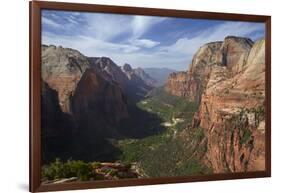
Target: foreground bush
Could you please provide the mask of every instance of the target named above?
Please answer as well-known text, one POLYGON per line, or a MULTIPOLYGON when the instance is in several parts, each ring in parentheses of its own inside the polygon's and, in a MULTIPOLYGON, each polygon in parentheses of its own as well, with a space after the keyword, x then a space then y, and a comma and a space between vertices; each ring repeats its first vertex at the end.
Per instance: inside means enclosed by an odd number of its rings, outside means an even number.
POLYGON ((93 177, 92 167, 91 164, 80 161, 68 160, 67 162, 63 163, 60 159, 56 159, 56 160, 48 165, 43 166, 42 171, 42 177, 49 180, 52 180, 64 178, 78 177, 78 179, 82 181, 86 181, 93 177))

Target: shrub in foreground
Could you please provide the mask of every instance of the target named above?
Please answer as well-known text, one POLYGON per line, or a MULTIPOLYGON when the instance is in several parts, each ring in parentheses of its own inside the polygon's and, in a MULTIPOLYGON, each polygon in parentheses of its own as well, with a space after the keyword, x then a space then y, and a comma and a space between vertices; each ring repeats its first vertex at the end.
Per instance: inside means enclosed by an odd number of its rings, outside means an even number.
POLYGON ((42 171, 42 177, 49 180, 53 180, 57 179, 74 177, 78 177, 79 180, 84 181, 89 180, 93 175, 92 168, 91 164, 82 161, 68 160, 67 162, 63 163, 60 159, 56 159, 56 160, 48 165, 43 166, 42 171))

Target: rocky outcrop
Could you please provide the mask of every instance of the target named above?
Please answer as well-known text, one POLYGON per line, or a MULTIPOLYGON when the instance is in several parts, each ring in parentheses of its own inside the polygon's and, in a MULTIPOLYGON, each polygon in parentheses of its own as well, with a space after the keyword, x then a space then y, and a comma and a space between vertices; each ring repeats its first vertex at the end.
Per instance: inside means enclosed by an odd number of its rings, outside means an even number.
POLYGON ((106 138, 117 138, 122 135, 117 130, 120 120, 129 118, 128 107, 128 100, 135 100, 145 96, 147 91, 152 88, 144 82, 138 74, 134 73, 134 69, 125 72, 109 58, 105 57, 87 57, 75 50, 61 47, 42 45, 42 90, 41 94, 42 100, 42 120, 41 118, 42 133, 43 163, 47 163, 57 157, 64 159, 72 158, 85 159, 101 159, 107 156, 115 148, 106 138), (89 151, 82 151, 87 148, 89 151))
POLYGON ((199 128, 203 128, 206 136, 207 144, 206 152, 204 162, 212 167, 215 173, 257 171, 265 169, 265 115, 264 111, 265 89, 265 43, 263 39, 254 43, 250 39, 230 36, 225 38, 223 42, 214 42, 206 44, 199 49, 194 56, 188 71, 175 73, 171 74, 165 86, 166 91, 174 95, 186 97, 189 100, 199 103, 199 111, 194 115, 191 128, 195 129, 199 128))
POLYGON ((127 99, 122 90, 119 86, 114 80, 106 81, 98 72, 91 68, 86 70, 78 84, 72 98, 72 107, 74 116, 79 125, 79 131, 85 131, 88 135, 93 136, 99 136, 99 137, 112 135, 116 132, 112 127, 118 123, 121 119, 128 118, 127 103, 127 99))
POLYGON ((188 72, 179 72, 170 74, 170 75, 165 85, 165 90, 169 93, 173 95, 184 97, 191 101, 193 101, 199 103, 204 85, 201 82, 200 76, 196 74, 191 74, 191 73, 187 71, 188 72))
POLYGON ((59 100, 57 91, 51 88, 46 82, 42 81, 42 95, 41 102, 42 100, 41 109, 42 113, 41 120, 42 130, 43 136, 59 136, 67 133, 66 128, 72 128, 74 124, 72 118, 67 114, 63 112, 62 112, 61 108, 59 104, 59 100))
POLYGON ((42 78, 52 89, 56 90, 58 94, 59 102, 61 108, 63 112, 71 114, 71 104, 70 98, 71 98, 82 75, 89 66, 89 63, 87 58, 77 51, 69 48, 62 48, 61 46, 55 47, 57 46, 47 46, 43 45, 42 48, 42 63, 41 68, 42 78))
POLYGON ((212 69, 217 66, 226 67, 232 75, 240 72, 244 69, 245 64, 253 43, 250 39, 230 36, 227 36, 223 42, 212 42, 204 45, 196 52, 194 56, 187 72, 182 72, 174 73, 170 75, 167 82, 165 86, 165 90, 172 94, 185 97, 189 100, 199 103, 202 95, 206 88, 212 69))
POLYGON ((147 74, 143 69, 138 67, 139 68, 134 69, 134 73, 144 81, 146 85, 150 86, 151 87, 155 87, 157 83, 157 81, 150 77, 151 76, 147 74))
POLYGON ((106 57, 95 57, 97 58, 90 57, 89 60, 91 68, 95 69, 99 74, 103 76, 103 78, 104 78, 109 81, 114 81, 125 91, 128 79, 119 66, 113 62, 110 58, 106 57))
POLYGON ((139 171, 138 166, 136 163, 128 164, 127 165, 120 163, 101 163, 99 164, 95 164, 94 168, 94 172, 96 176, 99 180, 107 180, 135 178, 141 178, 145 176, 139 171))
POLYGON ((230 172, 257 171, 265 170, 265 116, 264 112, 265 88, 265 75, 264 40, 259 40, 252 45, 251 40, 231 37, 226 39, 221 48, 223 56, 220 65, 214 65, 211 69, 205 90, 202 95, 199 110, 194 117, 193 124, 193 128, 200 127, 204 129, 208 141, 207 143, 206 162, 211 165, 215 173, 230 172))
MULTIPOLYGON (((88 129, 92 130, 86 134, 97 134, 99 129, 103 129, 115 124, 123 118, 127 118, 128 114, 126 106, 127 100, 120 86, 126 83, 126 77, 119 67, 112 61, 108 58, 88 58, 77 51, 72 49, 53 46, 42 46, 42 77, 43 81, 42 94, 42 104, 43 116, 42 123, 43 127, 52 127, 55 129, 47 129, 47 131, 56 130, 63 128, 67 128, 72 132, 77 132, 77 130, 82 133, 88 129), (71 127, 69 123, 71 121, 71 127)), ((104 135, 110 133, 103 131, 104 135)))
POLYGON ((116 130, 110 128, 116 126, 121 119, 128 117, 127 106, 127 99, 122 89, 116 80, 117 75, 109 76, 109 73, 101 73, 99 68, 94 68, 89 58, 86 57, 77 51, 72 49, 53 46, 42 46, 42 91, 41 95, 42 99, 42 121, 41 119, 42 133, 43 163, 47 163, 57 157, 64 159, 72 158, 84 159, 93 157, 100 152, 105 152, 104 148, 108 149, 112 148, 105 140, 106 137, 110 137, 117 136, 116 130), (87 151, 88 155, 82 155, 82 149, 88 148, 92 146, 91 150, 87 151))
POLYGON ((90 59, 89 57, 90 66, 102 75, 106 80, 111 81, 115 81, 122 88, 124 93, 129 96, 128 97, 128 98, 134 100, 138 100, 144 97, 148 91, 152 89, 154 86, 155 81, 149 75, 145 73, 143 69, 139 68, 133 69, 129 64, 125 64, 125 65, 121 67, 114 63, 110 58, 104 57, 97 58, 91 57, 90 59))
POLYGON ((194 56, 191 64, 187 72, 182 72, 174 73, 170 75, 167 82, 165 86, 165 90, 172 94, 185 97, 189 100, 199 103, 202 94, 206 86, 212 66, 217 65, 222 65, 219 61, 219 55, 221 47, 223 43, 221 42, 213 42, 205 45, 199 48, 199 49, 194 56))
MULTIPOLYGON (((90 125, 89 121, 93 124, 104 121, 107 124, 119 122, 122 118, 127 118, 128 114, 126 108, 127 99, 135 96, 140 97, 144 97, 147 91, 153 87, 151 85, 153 80, 141 69, 132 69, 130 65, 126 64, 122 68, 116 65, 110 58, 104 57, 86 57, 79 52, 72 49, 53 46, 42 45, 42 78, 44 82, 42 94, 43 96, 43 102, 49 102, 51 99, 50 95, 57 95, 59 106, 56 106, 56 112, 61 111, 72 116, 75 121, 83 119, 84 125, 90 125)), ((51 111, 49 106, 45 105, 47 111, 51 111)))
POLYGON ((60 132, 61 127, 57 128, 55 128, 58 123, 60 124, 62 119, 62 113, 61 109, 59 105, 59 101, 57 92, 51 88, 49 86, 46 82, 42 81, 42 85, 41 89, 42 95, 41 101, 42 100, 41 110, 43 115, 41 120, 43 128, 43 136, 46 135, 52 135, 57 136, 60 132))
MULTIPOLYGON (((107 162, 98 163, 100 162, 94 162, 92 163, 91 164, 91 170, 90 174, 92 177, 88 180, 90 181, 109 180, 113 180, 139 178, 143 178, 147 177, 139 168, 138 164, 136 163, 129 164, 125 164, 114 162, 115 163, 107 162)), ((60 184, 67 183, 76 182, 80 181, 78 177, 71 177, 67 178, 60 178, 53 180, 44 179, 41 184, 60 184)))
POLYGON ((74 121, 72 116, 66 113, 62 112, 59 102, 58 94, 56 90, 52 89, 46 82, 42 81, 41 94, 41 133, 42 157, 42 162, 45 163, 50 161, 59 155, 64 158, 66 152, 73 147, 69 139, 72 138, 74 129, 76 125, 75 121, 74 121))
POLYGON ((219 63, 220 63, 227 67, 233 74, 238 73, 242 71, 250 51, 253 45, 253 41, 251 39, 247 38, 229 36, 227 37, 226 37, 220 49, 218 56, 219 63))
MULTIPOLYGON (((126 90, 126 93, 134 100, 139 100, 145 97, 146 94, 153 88, 151 85, 147 84, 147 78, 146 80, 142 79, 145 77, 140 76, 139 71, 141 70, 133 69, 129 64, 125 64, 122 66, 122 70, 128 79, 126 90)), ((146 74, 145 76, 148 77, 150 76, 146 74)), ((150 79, 152 79, 151 77, 150 79)))

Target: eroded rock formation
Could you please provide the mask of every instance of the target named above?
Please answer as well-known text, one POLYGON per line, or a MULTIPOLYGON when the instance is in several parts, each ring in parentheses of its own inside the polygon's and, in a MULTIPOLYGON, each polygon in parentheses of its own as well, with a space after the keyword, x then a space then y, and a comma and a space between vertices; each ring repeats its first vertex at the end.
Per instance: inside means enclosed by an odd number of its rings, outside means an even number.
POLYGON ((180 72, 171 74, 165 86, 166 91, 175 95, 179 96, 183 96, 192 101, 199 103, 202 95, 204 91, 209 80, 210 74, 214 66, 224 66, 233 74, 240 72, 242 70, 251 48, 253 43, 250 39, 230 36, 227 36, 223 42, 213 42, 203 45, 195 54, 189 67, 189 70, 185 72, 180 72))
POLYGON ((141 74, 140 69, 133 69, 129 64, 125 64, 122 66, 122 70, 128 79, 126 87, 126 93, 134 100, 138 100, 144 98, 148 91, 152 89, 153 87, 149 82, 154 79, 150 78, 148 78, 149 76, 142 70, 143 71, 141 74))
POLYGON ((120 120, 128 117, 127 104, 127 99, 122 90, 114 80, 107 81, 97 72, 93 69, 87 69, 79 82, 72 98, 72 107, 75 118, 79 125, 80 130, 84 130, 88 134, 92 136, 96 136, 100 137, 105 136, 109 136, 117 132, 111 127, 117 124, 120 120))
POLYGON ((201 102, 198 113, 199 121, 199 127, 206 129, 206 134, 208 141, 208 150, 206 155, 212 166, 215 172, 226 172, 224 171, 236 172, 265 170, 265 122, 264 105, 265 77, 264 70, 265 66, 264 49, 264 40, 260 40, 255 43, 247 57, 243 63, 232 64, 231 68, 217 66, 213 68, 205 91, 201 98, 201 102))
POLYGON ((44 153, 43 162, 51 161, 58 156, 62 158, 78 157, 80 159, 86 159, 95 158, 103 153, 107 154, 113 147, 106 139, 120 136, 116 128, 121 120, 129 117, 128 108, 128 99, 136 96, 143 97, 151 86, 146 84, 145 82, 134 70, 125 72, 109 58, 105 57, 86 57, 76 50, 67 48, 42 45, 42 90, 41 94, 42 100, 42 119, 41 123, 42 129, 42 138, 44 153), (86 148, 92 148, 87 151, 81 151, 86 148))
POLYGON ((195 129, 199 127, 204 128, 207 141, 207 149, 204 162, 210 165, 215 173, 230 172, 256 171, 265 169, 265 120, 264 106, 265 94, 265 43, 263 39, 254 43, 250 39, 230 36, 222 42, 214 42, 202 46, 194 56, 188 71, 171 74, 166 84, 165 89, 172 94, 185 97, 189 100, 200 103, 199 108, 193 119, 192 126, 195 129))
POLYGON ((198 104, 200 101, 201 95, 206 85, 212 66, 219 64, 219 55, 221 47, 223 43, 221 42, 213 42, 202 46, 199 49, 194 56, 191 64, 188 71, 184 72, 173 73, 169 78, 165 86, 166 91, 178 96, 182 96, 187 98, 188 100, 197 102, 198 104))
POLYGON ((77 51, 72 49, 53 46, 48 46, 42 45, 42 63, 41 68, 42 78, 50 87, 58 92, 59 103, 63 112, 71 114, 71 104, 70 98, 71 98, 82 75, 89 66, 89 63, 87 58, 77 51))

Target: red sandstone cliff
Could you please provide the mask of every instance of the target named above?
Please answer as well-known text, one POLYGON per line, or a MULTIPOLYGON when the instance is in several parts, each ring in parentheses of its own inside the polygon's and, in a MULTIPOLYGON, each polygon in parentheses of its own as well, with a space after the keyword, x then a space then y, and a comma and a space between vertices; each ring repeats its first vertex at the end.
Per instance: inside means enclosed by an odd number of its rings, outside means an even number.
POLYGON ((201 102, 198 113, 196 118, 199 126, 205 129, 206 134, 208 141, 208 149, 206 156, 212 167, 215 172, 225 172, 227 171, 234 172, 265 170, 265 120, 264 106, 265 76, 264 69, 265 65, 264 50, 264 40, 260 40, 255 43, 251 49, 250 53, 244 54, 249 56, 241 63, 232 64, 230 68, 218 66, 214 67, 212 71, 205 91, 201 98, 201 102))
POLYGON ((178 96, 183 96, 190 100, 200 103, 198 112, 195 114, 192 127, 195 129, 199 127, 204 129, 207 142, 207 151, 205 155, 205 163, 210 165, 215 173, 228 172, 256 171, 265 169, 265 137, 264 139, 265 125, 264 101, 265 93, 265 55, 264 40, 260 40, 254 43, 249 39, 229 36, 222 42, 216 42, 207 44, 201 47, 195 55, 188 71, 171 74, 165 86, 166 91, 178 96))
POLYGON ((97 136, 101 135, 110 136, 117 134, 114 128, 121 119, 128 118, 127 99, 135 97, 142 98, 152 87, 145 82, 151 78, 141 69, 137 69, 125 70, 113 62, 110 58, 104 57, 86 57, 78 51, 73 49, 53 46, 42 45, 42 79, 43 83, 42 96, 42 103, 47 105, 42 105, 42 127, 54 132, 62 128, 68 128, 71 130, 79 131, 81 133, 86 132, 88 136, 97 136), (62 115, 68 119, 61 119, 62 115), (56 112, 60 116, 54 116, 56 112))

